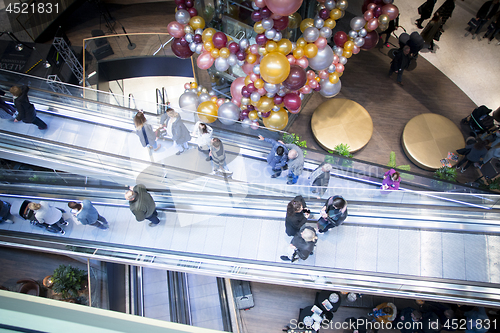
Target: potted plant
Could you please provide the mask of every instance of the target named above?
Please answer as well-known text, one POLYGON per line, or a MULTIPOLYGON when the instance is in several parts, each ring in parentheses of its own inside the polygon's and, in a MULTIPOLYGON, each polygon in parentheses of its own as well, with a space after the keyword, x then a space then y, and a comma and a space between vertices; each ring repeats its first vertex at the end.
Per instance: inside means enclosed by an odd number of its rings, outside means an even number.
POLYGON ((61 265, 55 269, 52 277, 53 283, 53 290, 59 294, 60 292, 63 299, 74 298, 78 297, 78 291, 82 289, 82 285, 86 282, 87 272, 83 270, 73 267, 69 265, 61 265))

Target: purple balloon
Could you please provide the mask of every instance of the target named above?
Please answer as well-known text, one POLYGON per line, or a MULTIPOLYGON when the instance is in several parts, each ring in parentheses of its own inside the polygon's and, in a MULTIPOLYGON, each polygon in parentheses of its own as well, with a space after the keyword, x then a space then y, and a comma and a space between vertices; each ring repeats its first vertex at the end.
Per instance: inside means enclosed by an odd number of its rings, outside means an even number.
POLYGON ((382 13, 382 8, 379 4, 373 11, 375 19, 376 18, 378 18, 382 13))
POLYGON ((258 89, 254 86, 254 83, 250 82, 252 83, 250 83, 246 86, 247 90, 251 93, 250 94, 258 89))
POLYGON ((312 90, 319 92, 320 90, 321 92, 321 87, 319 84, 317 87, 312 90))
POLYGON ((260 10, 256 10, 258 11, 253 11, 251 15, 251 19, 255 22, 261 21, 262 20, 262 16, 261 15, 260 10))
POLYGON ((257 44, 260 45, 264 45, 266 44, 268 40, 265 36, 264 34, 258 34, 255 39, 257 44))
POLYGON ((191 57, 193 54, 189 47, 189 43, 186 44, 188 45, 183 46, 181 42, 181 38, 175 38, 171 46, 172 51, 178 58, 185 59, 191 57))
POLYGON ((213 35, 212 40, 213 44, 215 48, 219 49, 226 46, 227 42, 227 36, 222 32, 217 32, 213 35))
POLYGON ((298 110, 301 106, 301 100, 298 94, 290 93, 284 96, 284 105, 287 109, 292 110, 298 110))
POLYGON ((290 67, 290 71, 289 75, 282 84, 284 84, 282 85, 290 90, 294 91, 298 90, 303 87, 307 80, 306 71, 301 67, 297 65, 291 65, 290 67))
POLYGON ((190 15, 190 17, 193 17, 198 15, 198 14, 197 10, 193 7, 187 9, 190 15))
POLYGON ((266 118, 270 116, 271 112, 272 111, 267 111, 269 112, 265 112, 261 113, 262 118, 266 118))
POLYGON ((272 13, 270 9, 266 7, 265 7, 261 9, 260 8, 260 12, 263 20, 264 19, 271 17, 272 13))
POLYGON ((283 29, 287 28, 289 21, 287 16, 283 16, 279 19, 276 19, 275 18, 273 27, 278 31, 285 30, 283 29))
POLYGON ((237 59, 241 61, 245 60, 246 58, 246 53, 243 51, 239 50, 236 54, 237 59))
POLYGON ((184 4, 179 4, 177 7, 178 10, 186 10, 187 8, 187 6, 183 3, 184 4))
POLYGON ((244 120, 244 119, 248 118, 248 113, 250 112, 247 108, 246 110, 242 110, 240 113, 240 120, 244 120))
POLYGON ((329 13, 330 11, 328 9, 324 8, 319 11, 319 17, 324 20, 328 19, 330 14, 329 13))
POLYGON ((180 43, 182 46, 186 46, 190 44, 189 43, 185 38, 184 36, 180 38, 180 43))
POLYGON ((202 40, 202 35, 198 34, 195 34, 193 38, 193 41, 198 44, 198 43, 202 43, 203 39, 202 40))
POLYGON ((283 103, 283 97, 278 95, 274 96, 274 103, 275 105, 279 105, 283 103))
POLYGON ((193 0, 185 0, 185 3, 188 8, 192 8, 194 5, 194 4, 193 0))
POLYGON ((233 54, 235 54, 239 51, 239 47, 238 43, 234 42, 230 42, 232 43, 229 43, 228 47, 229 51, 233 54))
POLYGON ((176 5, 185 4, 185 0, 175 0, 174 3, 175 1, 176 5))
POLYGON ((245 85, 244 87, 242 87, 241 91, 241 95, 246 98, 249 98, 251 94, 251 93, 245 85))
POLYGON ((253 105, 247 105, 247 109, 248 111, 252 111, 256 109, 255 108, 253 105))

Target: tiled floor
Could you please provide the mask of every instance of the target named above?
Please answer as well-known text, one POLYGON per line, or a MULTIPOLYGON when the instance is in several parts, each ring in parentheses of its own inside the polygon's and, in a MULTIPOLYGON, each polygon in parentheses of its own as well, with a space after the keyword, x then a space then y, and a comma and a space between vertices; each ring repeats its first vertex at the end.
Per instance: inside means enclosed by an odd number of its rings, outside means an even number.
POLYGON ((149 268, 144 268, 143 271, 144 304, 145 313, 145 317, 162 320, 170 321, 169 302, 168 294, 167 273, 165 270, 161 270, 149 268))
POLYGON ((202 275, 188 274, 189 295, 193 326, 213 329, 223 331, 221 308, 216 278, 202 275))

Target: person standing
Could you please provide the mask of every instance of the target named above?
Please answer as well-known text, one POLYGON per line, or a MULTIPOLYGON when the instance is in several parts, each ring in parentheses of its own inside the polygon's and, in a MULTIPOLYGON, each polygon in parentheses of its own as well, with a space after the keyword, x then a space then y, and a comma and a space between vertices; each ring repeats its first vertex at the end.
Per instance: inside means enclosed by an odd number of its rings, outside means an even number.
POLYGON ((179 155, 183 152, 189 149, 188 143, 191 138, 190 132, 183 123, 180 115, 172 109, 168 108, 166 113, 161 117, 160 121, 166 129, 167 136, 171 137, 178 150, 176 155, 179 155))
POLYGON ((311 185, 314 187, 312 191, 313 193, 317 193, 319 199, 325 193, 329 184, 330 176, 330 172, 332 169, 332 165, 325 162, 323 162, 311 173, 310 177, 311 185))
POLYGON ((280 257, 282 261, 289 261, 294 262, 299 259, 305 260, 312 254, 318 238, 316 234, 315 229, 309 226, 303 225, 299 231, 293 238, 290 245, 287 249, 287 254, 280 257))
POLYGON ((398 190, 400 185, 401 179, 399 172, 398 172, 393 169, 391 169, 384 173, 383 180, 381 188, 381 190, 398 190))
POLYGON ((212 138, 211 140, 209 157, 211 157, 212 166, 213 170, 213 174, 220 172, 227 174, 225 175, 229 175, 233 174, 229 170, 226 163, 226 156, 223 144, 222 143, 219 138, 212 138))
POLYGON ((429 19, 432 15, 433 10, 437 0, 428 0, 418 8, 418 13, 422 16, 418 19, 417 19, 415 23, 419 29, 423 29, 423 28, 422 24, 424 20, 429 19))
POLYGON ((84 225, 91 225, 103 230, 107 230, 109 227, 108 223, 104 217, 100 215, 96 209, 89 200, 83 200, 81 204, 73 201, 68 203, 68 207, 72 210, 72 212, 79 222, 84 225))
MULTIPOLYGON (((210 144, 212 137, 213 130, 211 127, 204 123, 198 122, 195 124, 193 134, 191 135, 197 138, 196 141, 198 145, 198 150, 204 153, 209 154, 210 150, 210 144)), ((206 160, 206 161, 210 161, 210 156, 208 156, 206 160)))
POLYGON ((397 73, 397 84, 403 85, 402 81, 402 77, 404 70, 408 68, 412 59, 410 52, 410 46, 407 45, 401 50, 396 51, 394 59, 392 60, 388 76, 390 77, 393 72, 397 73))
POLYGON ((259 135, 259 140, 267 142, 272 144, 272 149, 269 153, 267 157, 267 161, 268 165, 270 165, 273 172, 270 178, 275 178, 279 177, 287 164, 288 160, 288 150, 285 145, 273 139, 265 138, 261 135, 259 135))
POLYGON ((28 96, 29 87, 24 85, 22 87, 16 86, 11 87, 9 91, 13 95, 14 99, 14 104, 18 112, 17 117, 13 120, 16 122, 22 121, 26 123, 31 123, 37 126, 41 130, 47 129, 47 124, 37 117, 36 111, 33 104, 30 103, 28 96))
POLYGON ((381 36, 384 34, 386 34, 385 42, 384 43, 386 47, 390 47, 390 45, 388 42, 393 31, 394 32, 399 26, 399 14, 395 19, 390 21, 387 29, 380 33, 379 37, 382 38, 381 36))
POLYGON ((456 169, 458 169, 466 162, 465 166, 461 169, 461 173, 465 172, 465 171, 471 164, 479 163, 486 154, 488 150, 486 146, 488 142, 478 139, 475 143, 468 145, 463 149, 465 153, 463 158, 456 164, 456 169))
POLYGON ((125 193, 125 197, 129 202, 129 207, 131 211, 135 216, 137 221, 141 222, 146 219, 150 221, 149 226, 153 227, 157 226, 160 222, 156 209, 156 205, 153 198, 147 191, 146 187, 142 184, 139 184, 129 190, 125 193))
POLYGON ((327 232, 329 229, 342 225, 348 215, 347 208, 347 203, 343 197, 337 195, 329 198, 320 212, 321 217, 318 221, 318 231, 321 233, 327 232))
MULTIPOLYGON (((499 0, 491 0, 485 2, 478 11, 475 18, 478 27, 471 25, 467 28, 467 31, 464 36, 467 37, 472 31, 472 39, 475 39, 477 33, 481 30, 485 23, 489 21, 498 11, 500 5, 499 0)), ((482 40, 479 36, 477 40, 482 40)))
POLYGON ((295 236, 296 234, 307 221, 310 215, 310 211, 307 209, 305 200, 301 195, 297 195, 293 200, 288 203, 285 224, 285 231, 288 236, 295 236))
POLYGON ((437 11, 439 14, 442 20, 442 25, 445 25, 446 21, 450 18, 451 18, 453 12, 455 8, 455 0, 446 0, 439 8, 437 11))
MULTIPOLYGON (((483 37, 484 38, 488 38, 488 34, 489 36, 488 44, 490 44, 500 30, 500 13, 498 13, 494 21, 491 23, 483 37)), ((497 45, 500 45, 500 42, 498 42, 497 45)), ((478 39, 479 40, 480 40, 479 36, 478 39)))
POLYGON ((431 20, 420 34, 423 39, 425 43, 429 45, 428 49, 433 52, 434 52, 434 39, 437 38, 438 33, 442 31, 441 26, 442 28, 443 22, 438 12, 436 12, 431 20))
POLYGON ((67 226, 68 222, 64 220, 62 214, 64 211, 58 208, 54 207, 54 203, 42 201, 38 204, 32 202, 28 204, 28 208, 34 211, 36 221, 32 221, 32 224, 39 227, 43 227, 47 230, 51 232, 65 234, 65 231, 60 226, 67 226))
POLYGON ((143 147, 147 147, 156 151, 161 148, 161 144, 157 144, 156 135, 151 126, 147 121, 142 111, 139 111, 134 118, 134 122, 136 129, 136 133, 138 136, 143 147))
POLYGON ((285 146, 288 150, 288 167, 289 171, 287 184, 291 185, 297 183, 299 176, 302 174, 304 165, 304 157, 303 152, 297 145, 293 144, 285 144, 285 146))

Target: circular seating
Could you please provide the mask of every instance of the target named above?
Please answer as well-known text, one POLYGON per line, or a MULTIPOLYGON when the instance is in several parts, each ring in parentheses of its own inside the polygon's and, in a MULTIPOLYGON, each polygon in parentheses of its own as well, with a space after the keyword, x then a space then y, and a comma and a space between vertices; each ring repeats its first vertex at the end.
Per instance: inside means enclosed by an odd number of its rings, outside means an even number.
POLYGON ((346 99, 335 98, 324 102, 314 112, 311 121, 311 126, 313 135, 320 146, 325 149, 333 151, 335 146, 342 143, 350 146, 350 152, 356 152, 365 146, 369 141, 373 132, 373 123, 370 115, 361 105, 353 101, 346 99))
POLYGON ((401 139, 403 149, 408 158, 416 165, 426 170, 434 171, 438 169, 442 166, 440 160, 446 158, 449 152, 453 152, 465 146, 465 142, 462 134, 458 127, 450 120, 438 114, 424 113, 411 119, 405 126, 401 139))

